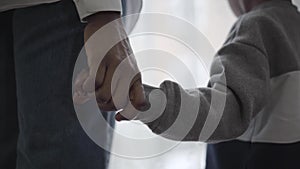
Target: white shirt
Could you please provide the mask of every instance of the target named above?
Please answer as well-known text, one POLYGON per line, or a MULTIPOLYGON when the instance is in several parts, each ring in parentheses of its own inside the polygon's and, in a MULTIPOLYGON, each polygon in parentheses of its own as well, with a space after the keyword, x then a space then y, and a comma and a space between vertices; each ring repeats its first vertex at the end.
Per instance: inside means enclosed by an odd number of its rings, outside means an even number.
MULTIPOLYGON (((97 12, 104 11, 121 11, 122 7, 121 4, 121 0, 73 0, 77 8, 78 13, 81 19, 85 19, 84 18, 97 12)), ((41 4, 57 2, 61 0, 0 0, 0 12, 18 8, 22 8, 41 4)))

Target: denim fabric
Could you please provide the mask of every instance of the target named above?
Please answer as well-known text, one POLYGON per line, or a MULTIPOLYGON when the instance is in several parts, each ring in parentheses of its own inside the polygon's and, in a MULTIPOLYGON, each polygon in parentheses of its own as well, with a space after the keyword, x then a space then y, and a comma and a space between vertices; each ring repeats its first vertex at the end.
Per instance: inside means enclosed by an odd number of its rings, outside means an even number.
MULTIPOLYGON (((103 169, 107 168, 109 153, 105 151, 95 144, 86 134, 80 125, 73 107, 72 96, 72 78, 74 65, 80 51, 84 44, 83 37, 84 24, 81 23, 75 7, 72 1, 68 0, 50 4, 46 4, 0 13, 1 20, 0 43, 1 43, 0 56, 1 60, 0 67, 5 69, 1 73, 1 78, 4 83, 0 83, 1 96, 1 100, 0 139, 0 169, 103 169)), ((113 113, 102 113, 110 122, 113 126, 113 113)), ((112 133, 102 136, 107 138, 110 145, 112 133)))
POLYGON ((300 143, 286 144, 255 143, 246 142, 238 141, 231 141, 222 143, 208 145, 207 152, 206 169, 299 169, 300 143))
POLYGON ((17 109, 16 94, 15 72, 14 67, 13 49, 12 32, 12 11, 7 12, 0 13, 0 46, 0 83, 0 169, 12 169, 16 167, 16 152, 18 133, 19 132, 18 127, 17 109))

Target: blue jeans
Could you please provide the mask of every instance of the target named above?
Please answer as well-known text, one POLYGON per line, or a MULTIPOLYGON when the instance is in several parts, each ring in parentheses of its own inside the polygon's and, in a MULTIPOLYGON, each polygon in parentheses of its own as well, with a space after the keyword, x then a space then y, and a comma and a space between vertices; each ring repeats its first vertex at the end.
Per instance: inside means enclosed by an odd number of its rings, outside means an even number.
MULTIPOLYGON (((77 14, 76 8, 71 0, 66 0, 59 2, 50 4, 46 4, 4 12, 0 13, 0 42, 1 46, 0 51, 0 78, 1 78, 0 89, 0 169, 103 169, 107 168, 109 157, 109 153, 105 151, 95 144, 86 134, 80 125, 73 107, 72 96, 72 77, 74 65, 80 51, 84 44, 83 35, 85 24, 81 23, 77 14)), ((113 113, 102 113, 113 126, 113 113)), ((102 137, 107 137, 108 141, 110 145, 112 133, 108 133, 102 137)))

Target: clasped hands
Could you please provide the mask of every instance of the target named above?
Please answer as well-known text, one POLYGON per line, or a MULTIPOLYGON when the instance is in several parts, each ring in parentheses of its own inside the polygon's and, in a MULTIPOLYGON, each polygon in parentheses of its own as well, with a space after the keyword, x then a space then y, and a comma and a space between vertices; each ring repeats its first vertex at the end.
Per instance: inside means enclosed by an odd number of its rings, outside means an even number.
POLYGON ((84 34, 85 44, 85 48, 87 56, 87 60, 89 68, 87 70, 83 70, 78 76, 75 81, 74 88, 73 99, 76 104, 83 104, 90 99, 91 95, 95 93, 98 106, 101 111, 119 111, 115 117, 117 121, 126 120, 132 120, 136 116, 137 110, 143 111, 148 103, 143 88, 141 75, 131 49, 128 38, 125 38, 113 46, 105 55, 100 64, 94 59, 99 59, 99 53, 102 50, 97 50, 106 39, 101 39, 96 36, 92 37, 100 29, 113 21, 111 28, 114 33, 113 36, 117 37, 120 36, 127 36, 121 21, 120 19, 120 14, 116 12, 102 12, 87 18, 88 23, 85 28, 84 34), (91 37, 94 39, 90 42, 91 37), (92 78, 94 74, 96 77, 92 78))

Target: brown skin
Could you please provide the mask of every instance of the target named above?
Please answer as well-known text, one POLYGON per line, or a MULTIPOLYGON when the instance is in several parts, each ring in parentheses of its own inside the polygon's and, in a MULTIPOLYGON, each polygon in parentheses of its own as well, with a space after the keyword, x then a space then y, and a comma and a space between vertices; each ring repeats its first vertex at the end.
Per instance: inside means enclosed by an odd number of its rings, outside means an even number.
MULTIPOLYGON (((244 14, 250 11, 254 8, 262 3, 269 1, 272 1, 270 0, 228 0, 228 1, 230 5, 232 10, 237 17, 239 17, 239 16, 244 14)), ((290 1, 291 3, 291 0, 282 0, 285 1, 290 1)))
MULTIPOLYGON (((88 101, 93 91, 95 91, 99 108, 103 111, 117 111, 113 102, 112 97, 116 98, 116 97, 123 101, 122 106, 123 111, 127 111, 128 104, 132 104, 135 108, 140 109, 145 106, 146 102, 140 73, 131 81, 130 87, 129 91, 125 91, 124 86, 126 79, 126 73, 128 74, 134 72, 140 72, 135 59, 132 55, 130 44, 128 39, 123 40, 113 47, 107 54, 99 66, 94 64, 98 54, 94 50, 104 39, 97 39, 97 35, 92 42, 88 42, 89 38, 99 29, 109 23, 121 17, 120 12, 100 12, 86 18, 87 24, 84 31, 85 45, 89 67, 89 70, 83 70, 78 76, 75 82, 75 92, 73 96, 74 102, 78 104, 82 104, 88 101), (126 66, 125 74, 119 77, 117 86, 114 87, 114 91, 112 94, 111 90, 112 80, 114 73, 118 66, 125 58, 129 60, 126 66), (90 75, 97 72, 96 80, 96 84, 90 79, 94 79, 90 75), (127 98, 128 94, 130 99, 129 101, 127 98)), ((114 35, 116 36, 127 35, 121 22, 116 22, 115 28, 119 34, 114 35)), ((116 120, 128 120, 119 114, 116 116, 116 120)))

